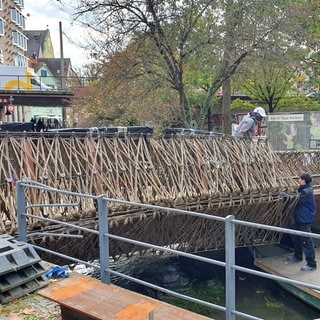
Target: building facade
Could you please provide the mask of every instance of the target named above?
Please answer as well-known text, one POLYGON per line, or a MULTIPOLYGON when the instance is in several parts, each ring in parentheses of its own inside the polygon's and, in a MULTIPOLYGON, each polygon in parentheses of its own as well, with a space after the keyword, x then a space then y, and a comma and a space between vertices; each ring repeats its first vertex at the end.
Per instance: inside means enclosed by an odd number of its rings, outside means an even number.
MULTIPOLYGON (((41 30, 26 30, 26 16, 24 16, 25 8, 25 0, 0 0, 0 66, 19 66, 32 68, 43 83, 52 88, 52 92, 59 92, 59 95, 66 91, 66 96, 70 97, 69 87, 79 83, 75 82, 78 79, 72 68, 70 59, 66 58, 58 59, 54 57, 54 49, 52 43, 49 29, 41 30)), ((65 123, 67 111, 69 107, 53 102, 53 105, 48 105, 40 106, 37 104, 16 105, 12 97, 14 108, 12 112, 8 112, 8 93, 3 92, 3 96, 0 95, 0 126, 2 122, 25 122, 41 119, 48 128, 50 128, 57 123, 59 127, 65 123)), ((0 73, 0 77, 6 76, 0 73)))
POLYGON ((24 7, 24 0, 0 0, 0 65, 17 66, 30 66, 29 60, 32 58, 36 60, 39 58, 54 58, 54 52, 49 30, 26 30, 26 18, 23 13, 24 7))
POLYGON ((28 38, 24 35, 25 25, 25 21, 26 19, 22 12, 24 8, 24 0, 0 0, 0 64, 4 65, 21 66, 28 66, 28 59, 25 53, 27 50, 27 46, 28 38))

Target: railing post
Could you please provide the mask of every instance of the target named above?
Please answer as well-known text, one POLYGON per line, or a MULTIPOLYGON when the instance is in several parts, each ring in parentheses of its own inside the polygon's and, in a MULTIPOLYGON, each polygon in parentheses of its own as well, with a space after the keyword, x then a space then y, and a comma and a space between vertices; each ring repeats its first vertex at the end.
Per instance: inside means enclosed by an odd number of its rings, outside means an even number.
POLYGON ((107 201, 105 196, 102 195, 98 197, 98 203, 99 225, 99 240, 100 260, 101 280, 103 283, 110 284, 110 272, 108 271, 109 267, 109 237, 105 234, 108 234, 108 214, 107 201))
POLYGON ((235 216, 230 215, 226 217, 225 224, 225 240, 226 238, 225 246, 226 268, 225 272, 226 280, 226 320, 235 320, 235 272, 235 227, 233 221, 235 216))
POLYGON ((25 186, 21 184, 23 183, 21 181, 17 181, 16 186, 17 207, 18 230, 18 237, 19 241, 26 242, 27 242, 27 222, 26 217, 24 214, 26 213, 25 196, 25 186))

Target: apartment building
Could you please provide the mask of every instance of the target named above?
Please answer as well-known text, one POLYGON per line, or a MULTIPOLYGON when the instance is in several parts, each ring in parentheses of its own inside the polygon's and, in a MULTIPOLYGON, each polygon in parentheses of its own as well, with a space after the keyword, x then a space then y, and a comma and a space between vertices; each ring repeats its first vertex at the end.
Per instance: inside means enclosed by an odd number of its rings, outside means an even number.
POLYGON ((25 25, 25 21, 26 19, 22 12, 24 8, 24 0, 0 0, 0 64, 6 65, 27 66, 28 64, 28 59, 25 53, 27 50, 27 46, 28 38, 24 35, 25 25))
MULTIPOLYGON (((63 58, 63 64, 61 59, 54 58, 54 52, 49 29, 43 30, 26 30, 26 23, 27 15, 22 14, 26 11, 24 0, 0 0, 0 65, 11 66, 27 66, 33 68, 43 83, 49 86, 55 91, 64 91, 73 84, 70 79, 77 79, 72 68, 70 59, 63 58), (61 66, 63 66, 64 73, 61 73, 61 66)), ((67 120, 65 116, 68 112, 65 106, 56 104, 42 106, 36 105, 16 105, 15 111, 11 113, 5 113, 7 102, 7 98, 2 100, 0 95, 0 121, 7 122, 27 121, 32 118, 41 117, 50 119, 53 118, 61 119, 61 123, 67 120)))

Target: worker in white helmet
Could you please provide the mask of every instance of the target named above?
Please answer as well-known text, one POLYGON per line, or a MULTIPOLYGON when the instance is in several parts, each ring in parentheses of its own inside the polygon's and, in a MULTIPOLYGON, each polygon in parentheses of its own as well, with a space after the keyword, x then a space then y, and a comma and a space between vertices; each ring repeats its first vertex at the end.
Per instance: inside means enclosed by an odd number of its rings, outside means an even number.
POLYGON ((234 135, 236 138, 241 139, 252 140, 254 136, 257 126, 263 119, 267 117, 265 110, 261 107, 258 107, 254 109, 254 111, 249 113, 245 116, 243 118, 235 130, 234 135))

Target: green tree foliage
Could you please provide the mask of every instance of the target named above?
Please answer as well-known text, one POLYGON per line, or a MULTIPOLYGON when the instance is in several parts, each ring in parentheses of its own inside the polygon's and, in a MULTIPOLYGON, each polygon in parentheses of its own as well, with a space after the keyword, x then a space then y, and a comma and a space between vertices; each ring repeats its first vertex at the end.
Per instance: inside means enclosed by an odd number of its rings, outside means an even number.
POLYGON ((297 86, 298 79, 302 69, 300 68, 303 50, 292 50, 285 53, 278 50, 275 47, 270 50, 266 50, 262 53, 254 56, 247 61, 247 63, 243 64, 237 78, 241 84, 241 91, 251 97, 252 99, 257 100, 265 104, 269 113, 272 113, 280 108, 278 106, 280 100, 286 95, 295 91, 299 93, 297 86))
POLYGON ((231 107, 232 111, 234 114, 239 113, 245 113, 250 112, 257 106, 252 102, 254 101, 243 100, 237 99, 232 102, 231 107))
MULTIPOLYGON (((278 101, 277 108, 277 112, 288 112, 311 111, 320 111, 320 100, 316 99, 312 99, 307 97, 303 95, 285 95, 278 101)), ((260 106, 265 107, 265 105, 261 105, 261 102, 256 100, 245 100, 235 99, 231 105, 232 113, 236 114, 239 113, 246 113, 252 111, 255 107, 260 106)))
POLYGON ((282 112, 299 111, 319 111, 320 109, 320 100, 308 98, 302 95, 288 95, 283 97, 282 98, 278 104, 278 111, 282 112))
MULTIPOLYGON (((121 73, 127 82, 129 74, 138 75, 139 81, 132 78, 130 84, 145 86, 148 79, 163 79, 158 84, 166 93, 165 97, 171 97, 172 89, 176 96, 169 105, 174 108, 179 124, 187 126, 192 122, 192 105, 188 99, 198 88, 193 85, 197 76, 191 76, 199 70, 206 70, 204 77, 205 88, 205 97, 201 95, 200 112, 201 118, 212 106, 216 94, 237 72, 240 66, 251 56, 277 45, 285 53, 290 45, 299 46, 305 42, 304 25, 310 15, 311 4, 306 1, 279 0, 259 1, 240 1, 232 0, 224 1, 200 0, 168 1, 158 0, 105 1, 87 0, 73 0, 67 2, 75 5, 76 13, 75 18, 88 26, 92 32, 91 49, 102 64, 109 64, 112 57, 125 50, 130 45, 145 41, 148 45, 145 58, 148 62, 146 67, 142 59, 138 62, 131 56, 128 62, 126 72, 121 73), (282 37, 287 41, 279 42, 282 37), (137 73, 138 65, 141 72, 137 73)), ((121 106, 131 107, 126 90, 121 106)), ((224 108, 225 116, 231 112, 227 102, 224 108)), ((146 90, 136 90, 136 94, 147 94, 146 90)), ((140 96, 140 101, 145 100, 145 96, 140 96)), ((226 124, 225 128, 226 132, 230 126, 226 124)), ((226 122, 230 117, 224 116, 226 122)))
POLYGON ((302 60, 303 72, 303 79, 306 92, 314 92, 318 93, 320 90, 320 55, 319 51, 320 41, 320 8, 318 0, 311 0, 307 2, 310 9, 310 11, 308 11, 309 19, 301 19, 300 17, 300 22, 303 27, 305 31, 305 42, 304 44, 308 51, 308 52, 302 60))

